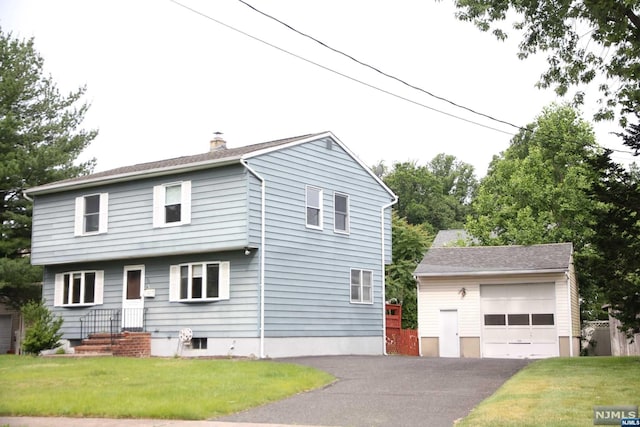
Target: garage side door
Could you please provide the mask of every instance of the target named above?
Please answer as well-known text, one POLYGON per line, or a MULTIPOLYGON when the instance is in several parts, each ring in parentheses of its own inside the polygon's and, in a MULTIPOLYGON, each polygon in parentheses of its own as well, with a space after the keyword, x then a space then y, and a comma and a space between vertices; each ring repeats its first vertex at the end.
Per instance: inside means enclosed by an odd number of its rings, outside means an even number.
POLYGON ((9 351, 11 346, 12 332, 11 328, 12 324, 11 317, 10 315, 0 315, 0 354, 5 354, 9 351))
POLYGON ((538 358, 558 356, 558 350, 555 307, 555 285, 551 283, 541 284, 481 285, 482 347, 484 357, 507 358, 538 358))

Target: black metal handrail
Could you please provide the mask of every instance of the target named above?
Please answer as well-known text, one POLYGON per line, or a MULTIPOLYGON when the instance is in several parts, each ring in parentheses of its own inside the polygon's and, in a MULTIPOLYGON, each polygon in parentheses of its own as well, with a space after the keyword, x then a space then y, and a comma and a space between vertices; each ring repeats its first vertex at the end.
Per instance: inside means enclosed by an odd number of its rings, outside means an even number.
POLYGON ((97 333, 110 333, 112 344, 116 333, 120 333, 121 324, 120 317, 121 313, 121 309, 92 309, 84 316, 80 318, 81 332, 81 339, 86 339, 89 335, 97 333))
POLYGON ((146 331, 146 308, 128 308, 126 309, 92 309, 84 316, 80 318, 80 331, 81 339, 85 339, 92 334, 101 333, 110 333, 112 345, 116 335, 123 331, 131 331, 142 332, 146 331))

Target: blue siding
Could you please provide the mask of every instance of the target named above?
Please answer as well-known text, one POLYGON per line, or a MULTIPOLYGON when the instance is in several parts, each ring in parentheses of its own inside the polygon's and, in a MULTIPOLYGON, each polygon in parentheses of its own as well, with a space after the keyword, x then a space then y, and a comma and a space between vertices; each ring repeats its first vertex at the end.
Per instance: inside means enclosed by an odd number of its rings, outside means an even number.
POLYGON ((234 247, 242 247, 248 244, 247 179, 245 168, 239 165, 185 174, 116 184, 85 190, 79 190, 40 196, 36 198, 34 209, 32 250, 32 263, 40 265, 101 260, 221 250, 234 247), (191 223, 175 227, 153 228, 153 186, 182 180, 192 180, 192 208, 191 223), (90 236, 74 236, 75 197, 98 192, 109 192, 108 233, 90 236))
POLYGON ((55 314, 65 318, 62 330, 66 339, 80 339, 80 318, 93 309, 118 309, 122 308, 123 290, 123 270, 126 265, 136 265, 141 264, 145 266, 146 287, 155 289, 156 294, 154 298, 145 298, 146 318, 146 328, 154 338, 161 337, 175 338, 180 329, 188 327, 194 331, 195 336, 216 337, 257 337, 259 333, 259 316, 258 257, 254 254, 246 257, 242 251, 209 253, 174 257, 131 259, 121 261, 99 262, 45 267, 43 296, 55 314), (169 265, 199 261, 230 261, 230 300, 200 303, 169 302, 169 265), (89 307, 77 308, 53 307, 55 274, 69 271, 88 270, 104 270, 104 304, 89 307))
MULTIPOLYGON (((305 336, 378 336, 382 334, 383 316, 381 233, 380 208, 391 201, 391 196, 356 162, 335 142, 329 150, 324 139, 275 151, 253 158, 248 161, 267 181, 267 228, 265 287, 265 333, 266 337, 305 336), (372 270, 374 283, 374 304, 355 304, 350 302, 350 268, 372 270), (323 189, 323 230, 308 229, 305 225, 305 185, 312 185, 323 189), (350 234, 334 233, 333 206, 333 191, 349 195, 350 234)), ((387 211, 388 237, 387 244, 390 251, 390 215, 387 211)))

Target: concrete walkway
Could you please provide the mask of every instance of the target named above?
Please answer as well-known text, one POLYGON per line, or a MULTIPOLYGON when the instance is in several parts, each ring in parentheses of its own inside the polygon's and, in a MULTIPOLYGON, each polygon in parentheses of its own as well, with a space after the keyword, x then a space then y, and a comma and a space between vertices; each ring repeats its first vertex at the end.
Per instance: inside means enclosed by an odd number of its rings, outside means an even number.
POLYGON ((332 356, 283 359, 279 361, 309 365, 328 372, 337 377, 338 381, 327 387, 298 395, 276 402, 235 414, 207 421, 158 420, 136 419, 64 418, 0 417, 0 425, 7 424, 11 427, 281 427, 292 425, 300 427, 319 426, 366 427, 379 426, 410 426, 450 427, 454 421, 467 415, 471 409, 491 394, 510 377, 530 362, 525 360, 485 359, 449 359, 394 356, 332 356))

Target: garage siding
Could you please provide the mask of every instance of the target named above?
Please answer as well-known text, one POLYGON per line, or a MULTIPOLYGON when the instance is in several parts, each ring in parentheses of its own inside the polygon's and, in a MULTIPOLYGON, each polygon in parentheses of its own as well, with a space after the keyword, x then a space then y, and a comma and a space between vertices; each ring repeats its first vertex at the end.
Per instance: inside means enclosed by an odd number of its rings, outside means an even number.
POLYGON ((459 279, 454 281, 440 280, 421 284, 419 288, 420 295, 419 299, 418 316, 419 321, 418 326, 420 335, 424 337, 439 337, 439 316, 440 310, 458 310, 458 328, 460 337, 476 337, 480 335, 480 327, 478 320, 480 316, 479 295, 479 287, 477 282, 467 279, 459 279), (464 298, 459 291, 465 287, 465 294, 464 298))
MULTIPOLYGON (((569 324, 571 320, 569 313, 569 302, 567 290, 567 276, 563 273, 545 274, 509 275, 486 275, 471 277, 458 276, 433 278, 429 277, 420 277, 418 288, 418 325, 420 337, 425 338, 432 337, 436 339, 439 335, 439 310, 458 310, 459 337, 477 337, 482 341, 482 328, 483 324, 480 291, 481 285, 549 284, 555 291, 555 306, 553 310, 556 330, 555 339, 559 336, 569 336, 569 324), (464 297, 460 293, 464 287, 464 297)), ((577 298, 572 298, 573 319, 575 324, 575 313, 577 313, 577 298)), ((577 285, 573 282, 571 287, 576 286, 575 291, 577 296, 577 285)))

